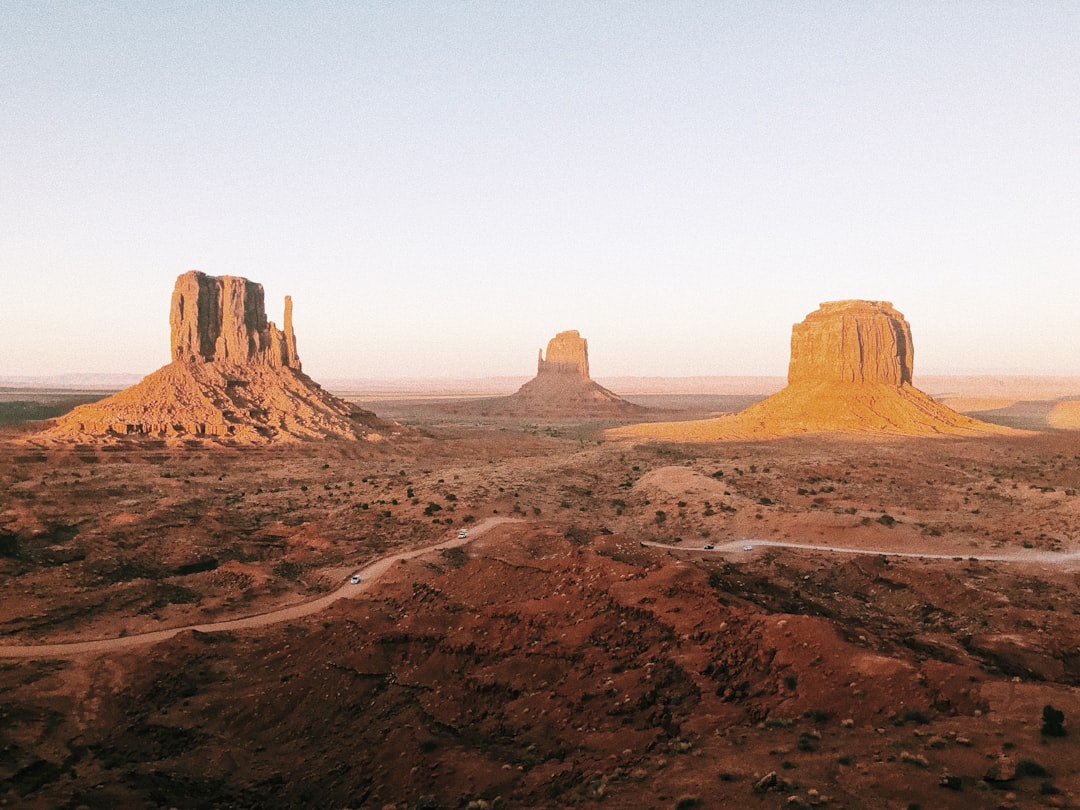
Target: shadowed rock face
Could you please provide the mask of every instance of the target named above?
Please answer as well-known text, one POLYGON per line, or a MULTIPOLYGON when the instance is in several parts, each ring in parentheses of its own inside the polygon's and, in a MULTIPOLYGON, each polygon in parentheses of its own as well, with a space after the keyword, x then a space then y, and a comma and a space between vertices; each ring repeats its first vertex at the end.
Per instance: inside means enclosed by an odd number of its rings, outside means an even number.
POLYGON ((885 384, 898 386, 912 383, 913 347, 910 327, 902 315, 889 302, 848 300, 824 303, 800 323, 793 326, 788 380, 790 385, 805 382, 827 382, 885 384))
POLYGON ((196 271, 190 271, 178 277, 174 289, 170 311, 171 351, 173 359, 186 362, 205 362, 222 361, 240 364, 257 363, 278 367, 301 368, 292 327, 292 304, 290 296, 285 298, 284 332, 267 320, 262 285, 240 277, 227 276, 215 277, 196 271))

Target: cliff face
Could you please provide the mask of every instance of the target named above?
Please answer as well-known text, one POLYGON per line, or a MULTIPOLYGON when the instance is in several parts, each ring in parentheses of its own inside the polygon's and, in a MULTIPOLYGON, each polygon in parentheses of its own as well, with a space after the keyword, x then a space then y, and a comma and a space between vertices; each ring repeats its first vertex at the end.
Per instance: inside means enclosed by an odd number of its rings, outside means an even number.
POLYGON ((558 333, 548 342, 546 357, 542 352, 538 359, 538 376, 552 374, 573 375, 585 380, 590 380, 587 341, 581 337, 577 330, 569 330, 558 333))
POLYGON ((809 314, 801 323, 793 325, 788 380, 790 385, 805 382, 903 385, 912 383, 913 347, 910 327, 904 318, 889 302, 849 300, 821 304, 818 310, 809 314))
POLYGON ((229 276, 213 277, 197 271, 190 271, 178 277, 174 289, 170 311, 171 354, 173 359, 184 362, 228 362, 236 364, 263 364, 275 367, 301 368, 292 327, 292 304, 290 296, 285 299, 284 332, 266 318, 263 285, 239 277, 229 276))
POLYGON ((177 277, 169 314, 172 361, 137 384, 101 401, 78 407, 62 418, 45 434, 49 437, 82 442, 114 441, 121 437, 155 437, 179 442, 200 439, 250 444, 328 438, 376 440, 400 432, 401 428, 328 393, 302 372, 293 331, 291 298, 285 297, 284 331, 266 319, 263 286, 243 278, 230 276, 214 277, 193 270, 177 277))

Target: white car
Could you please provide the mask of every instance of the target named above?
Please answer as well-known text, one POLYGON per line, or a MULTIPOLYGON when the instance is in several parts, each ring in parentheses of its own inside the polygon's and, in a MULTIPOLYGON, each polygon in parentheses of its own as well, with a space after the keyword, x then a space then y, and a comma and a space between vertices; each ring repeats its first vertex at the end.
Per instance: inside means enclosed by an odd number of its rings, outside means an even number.
POLYGON ((355 585, 361 583, 361 578, 359 574, 353 574, 350 578, 350 583, 355 585))
POLYGON ((744 545, 743 548, 744 551, 749 551, 753 550, 753 546, 751 545, 744 545))
POLYGON ((468 531, 465 529, 460 529, 457 535, 458 539, 464 539, 468 538, 468 531))
POLYGON ((703 550, 712 550, 715 548, 714 544, 706 544, 703 546, 703 550))

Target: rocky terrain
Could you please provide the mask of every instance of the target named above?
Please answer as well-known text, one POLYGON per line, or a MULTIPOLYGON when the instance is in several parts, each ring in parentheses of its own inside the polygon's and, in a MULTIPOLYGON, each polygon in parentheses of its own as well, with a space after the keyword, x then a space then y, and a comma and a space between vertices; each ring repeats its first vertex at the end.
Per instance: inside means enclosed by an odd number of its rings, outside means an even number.
POLYGON ((546 356, 540 350, 536 377, 523 386, 511 396, 444 405, 442 411, 487 416, 607 417, 612 418, 627 418, 647 414, 647 408, 627 401, 591 379, 589 369, 588 345, 576 329, 558 333, 548 343, 546 356))
POLYGON ((172 362, 139 383, 112 396, 74 409, 43 435, 46 439, 88 442, 112 441, 125 436, 161 437, 172 443, 203 440, 249 444, 333 437, 378 440, 399 431, 399 427, 326 392, 302 372, 292 324, 292 300, 285 298, 284 331, 266 318, 262 286, 246 279, 228 276, 214 277, 192 270, 176 278, 169 319, 172 362))
POLYGON ((397 564, 373 586, 306 618, 254 630, 183 634, 155 645, 107 655, 0 660, 0 800, 13 807, 560 807, 679 808, 699 807, 966 808, 1074 807, 1080 800, 1075 722, 1080 715, 1080 650, 1075 632, 1080 471, 1080 435, 1070 432, 954 439, 815 436, 691 445, 605 441, 591 423, 521 421, 518 427, 443 425, 396 442, 331 441, 249 447, 177 447, 138 441, 37 449, 16 441, 0 443, 0 645, 112 637, 257 613, 325 595, 366 563, 393 552, 434 545, 491 516, 515 518, 471 542, 397 564), (1043 732, 1046 706, 1063 714, 1065 737, 1043 732), (1005 552, 1037 555, 1025 563, 982 560, 1005 552), (760 540, 802 542, 820 550, 765 547, 760 540), (722 552, 704 548, 733 540, 751 547, 722 552), (863 555, 826 551, 830 546, 879 552, 863 555), (943 557, 885 556, 899 550, 943 557))
POLYGON ((1007 432, 1003 426, 985 423, 944 406, 912 385, 913 347, 910 325, 888 302, 852 300, 826 303, 793 328, 788 383, 784 389, 736 414, 715 419, 629 426, 612 431, 611 437, 683 441, 705 441, 741 438, 766 438, 798 434, 835 432, 917 436, 977 435, 1007 432))

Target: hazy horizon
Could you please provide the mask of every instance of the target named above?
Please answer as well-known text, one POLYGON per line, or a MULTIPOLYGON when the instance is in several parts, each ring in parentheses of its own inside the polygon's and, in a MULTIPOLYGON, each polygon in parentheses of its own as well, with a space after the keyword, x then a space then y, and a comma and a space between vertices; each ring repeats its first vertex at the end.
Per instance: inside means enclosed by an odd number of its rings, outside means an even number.
POLYGON ((2 178, 0 377, 149 372, 168 362, 168 310, 174 279, 189 268, 262 282, 270 318, 280 324, 283 297, 292 294, 300 358, 313 379, 474 378, 531 375, 538 350, 558 331, 577 328, 589 341, 593 377, 784 376, 792 326, 824 301, 857 297, 892 301, 913 327, 916 377, 943 374, 1080 375, 1079 259, 1080 6, 1066 4, 954 3, 875 7, 689 3, 676 6, 546 4, 328 4, 317 7, 134 3, 0 6, 0 168, 2 178))

